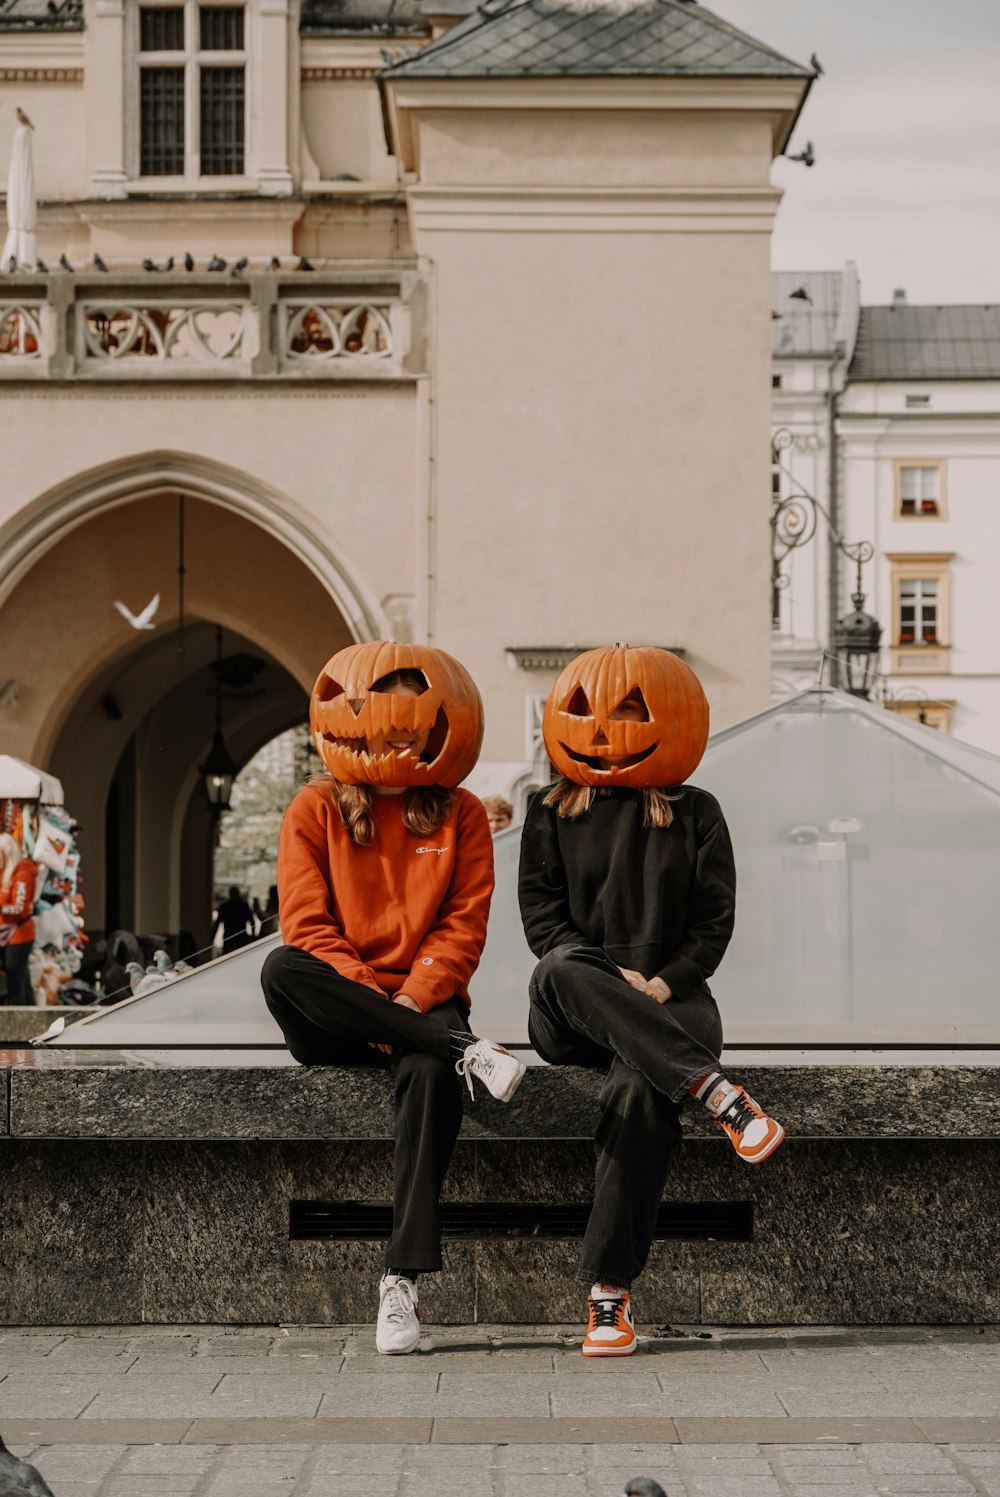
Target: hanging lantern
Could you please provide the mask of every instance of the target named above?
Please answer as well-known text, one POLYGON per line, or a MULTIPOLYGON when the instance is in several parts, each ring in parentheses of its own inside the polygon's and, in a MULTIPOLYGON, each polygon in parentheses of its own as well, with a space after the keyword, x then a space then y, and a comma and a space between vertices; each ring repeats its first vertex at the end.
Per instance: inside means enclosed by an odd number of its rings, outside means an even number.
POLYGON ((855 610, 838 621, 834 634, 834 661, 837 687, 860 698, 870 699, 878 668, 882 627, 878 620, 864 610, 865 595, 859 591, 852 595, 855 610))
POLYGON ((215 670, 216 707, 214 732, 207 757, 199 767, 199 772, 202 776, 209 805, 214 815, 218 816, 229 810, 233 783, 238 772, 238 767, 227 750, 221 729, 222 674, 221 670, 222 648, 222 626, 216 626, 216 644, 217 648, 215 670))

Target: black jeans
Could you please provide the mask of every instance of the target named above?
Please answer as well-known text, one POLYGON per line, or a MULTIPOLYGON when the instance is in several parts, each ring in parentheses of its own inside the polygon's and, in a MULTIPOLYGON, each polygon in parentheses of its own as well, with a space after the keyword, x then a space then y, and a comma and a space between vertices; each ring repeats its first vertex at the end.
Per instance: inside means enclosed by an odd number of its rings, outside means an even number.
POLYGON ((268 954, 260 976, 267 1006, 283 1032, 290 1052, 301 1065, 337 1065, 391 1068, 395 1083, 395 1125, 393 1233, 385 1249, 385 1266, 431 1272, 441 1269, 441 1222, 439 1196, 461 1123, 463 1111, 461 1086, 450 1051, 449 1029, 468 1030, 468 1009, 463 1000, 454 997, 425 1015, 390 1002, 367 987, 341 976, 333 967, 300 948, 285 945, 268 954), (370 1047, 368 1041, 393 1044, 392 1056, 370 1047))
POLYGON ((629 1286, 647 1262, 671 1156, 681 1137, 680 1106, 692 1081, 718 1067, 722 1046, 722 1028, 716 1004, 707 989, 691 998, 661 1004, 632 988, 600 948, 568 945, 557 948, 538 963, 530 983, 529 1037, 537 1053, 550 1064, 579 1065, 608 1071, 600 1097, 602 1112, 595 1139, 597 1154, 594 1200, 581 1251, 579 1277, 587 1283, 602 1281, 629 1286))

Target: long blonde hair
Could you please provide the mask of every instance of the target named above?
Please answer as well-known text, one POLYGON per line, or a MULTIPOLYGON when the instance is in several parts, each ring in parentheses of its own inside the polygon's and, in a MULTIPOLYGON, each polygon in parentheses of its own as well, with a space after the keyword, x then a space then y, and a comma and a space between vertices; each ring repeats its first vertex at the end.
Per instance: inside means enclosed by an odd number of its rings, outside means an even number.
MULTIPOLYGON (((553 806, 560 817, 573 819, 590 810, 598 791, 598 787, 580 785, 561 775, 545 796, 543 804, 553 806)), ((679 798, 679 794, 671 795, 664 789, 657 787, 643 787, 641 791, 643 802, 643 825, 666 829, 672 824, 673 816, 671 802, 679 798)))
POLYGON ((21 848, 16 838, 8 833, 1 833, 0 838, 0 887, 5 887, 8 883, 22 857, 21 848))
MULTIPOLYGON (((366 847, 373 842, 374 822, 372 814, 373 788, 365 784, 349 785, 337 781, 323 771, 312 777, 309 783, 319 785, 331 794, 353 844, 366 847)), ((418 786, 409 788, 403 792, 403 821, 408 831, 418 836, 433 835, 450 814, 456 798, 452 792, 439 786, 418 786)))

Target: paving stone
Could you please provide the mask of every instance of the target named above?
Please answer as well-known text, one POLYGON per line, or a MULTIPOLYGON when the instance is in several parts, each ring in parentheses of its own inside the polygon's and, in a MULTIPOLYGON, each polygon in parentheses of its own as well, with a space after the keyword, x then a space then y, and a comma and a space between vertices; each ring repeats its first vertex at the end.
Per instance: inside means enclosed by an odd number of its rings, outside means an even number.
POLYGON ((932 1493, 936 1497, 948 1497, 948 1494, 973 1493, 975 1489, 973 1484, 955 1472, 950 1475, 943 1473, 930 1473, 924 1474, 914 1473, 892 1474, 891 1481, 893 1496, 909 1493, 932 1493))
POLYGON ((127 1446, 65 1446, 36 1448, 27 1453, 16 1447, 16 1453, 22 1455, 38 1468, 50 1483, 55 1482, 61 1484, 64 1480, 87 1481, 96 1481, 101 1479, 122 1462, 127 1453, 127 1446))
POLYGON ((220 1447, 203 1446, 197 1447, 178 1445, 174 1446, 142 1446, 126 1450, 119 1469, 124 1473, 152 1474, 179 1473, 183 1474, 200 1473, 209 1469, 215 1461, 220 1460, 220 1447))
POLYGON ((4 1420, 32 1418, 76 1418, 99 1394, 99 1383, 91 1379, 67 1380, 55 1380, 33 1371, 31 1375, 18 1371, 4 1378, 0 1385, 0 1415, 4 1420))
POLYGON ((874 1445, 862 1447, 860 1453, 872 1472, 889 1474, 912 1472, 925 1474, 938 1471, 950 1473, 955 1470, 952 1456, 944 1450, 931 1445, 913 1446, 874 1445))
POLYGON ((249 1418, 200 1418, 192 1422, 185 1437, 186 1443, 240 1445, 345 1443, 375 1445, 422 1444, 430 1441, 433 1422, 431 1418, 403 1417, 345 1418, 274 1419, 265 1417, 249 1418))
POLYGON ((509 1445, 498 1448, 497 1463, 506 1473, 583 1473, 587 1468, 587 1461, 584 1447, 579 1445, 560 1445, 538 1446, 509 1445))
POLYGON ((137 1497, 137 1486, 141 1491, 141 1497, 166 1497, 167 1493, 174 1497, 191 1497, 202 1478, 200 1473, 169 1472, 156 1474, 144 1473, 140 1478, 134 1473, 110 1475, 101 1488, 101 1497, 137 1497))
POLYGON ((520 1473, 510 1473, 505 1475, 504 1484, 504 1497, 579 1497, 581 1484, 579 1476, 575 1474, 561 1474, 552 1472, 548 1474, 520 1473))

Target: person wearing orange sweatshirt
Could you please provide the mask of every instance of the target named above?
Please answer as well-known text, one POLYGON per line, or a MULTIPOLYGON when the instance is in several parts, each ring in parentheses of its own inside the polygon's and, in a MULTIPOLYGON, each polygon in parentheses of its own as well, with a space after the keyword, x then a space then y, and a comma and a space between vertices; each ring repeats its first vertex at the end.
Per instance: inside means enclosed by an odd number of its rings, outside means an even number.
POLYGON ((261 973, 265 999, 295 1059, 305 1065, 389 1065, 395 1081, 394 1221, 380 1284, 376 1347, 385 1355, 414 1351, 419 1343, 418 1274, 441 1269, 440 1191, 462 1120, 461 1077, 479 1079, 498 1100, 509 1101, 524 1074, 524 1066, 503 1048, 470 1032, 468 985, 481 956, 493 883, 492 840, 482 802, 457 786, 476 762, 482 739, 482 703, 469 674, 451 656, 429 647, 374 641, 338 652, 322 670, 311 699, 311 732, 328 772, 300 790, 285 813, 279 838, 278 887, 283 946, 270 954, 261 973))

